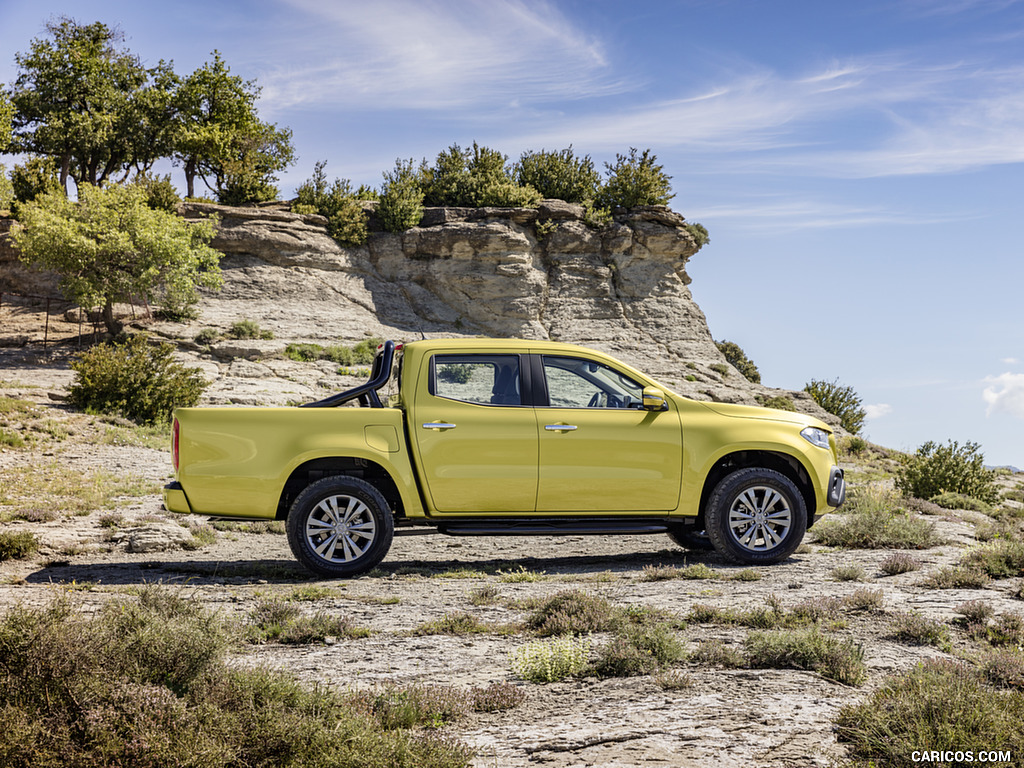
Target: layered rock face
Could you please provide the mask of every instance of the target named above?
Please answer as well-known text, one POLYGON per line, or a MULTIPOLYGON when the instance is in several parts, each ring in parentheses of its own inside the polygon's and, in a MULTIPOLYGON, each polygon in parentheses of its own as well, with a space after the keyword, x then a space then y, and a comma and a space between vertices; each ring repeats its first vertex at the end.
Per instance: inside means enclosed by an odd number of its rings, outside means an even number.
MULTIPOLYGON (((538 209, 428 209, 420 226, 401 233, 373 232, 363 247, 342 247, 327 235, 323 217, 263 209, 186 204, 181 211, 187 217, 219 216, 218 233, 212 245, 223 253, 224 289, 203 299, 203 324, 225 327, 242 318, 254 319, 280 339, 328 343, 378 336, 409 341, 426 337, 477 335, 565 341, 603 350, 666 382, 682 394, 699 399, 755 404, 757 395, 776 395, 780 392, 752 384, 724 361, 713 341, 704 315, 690 295, 686 263, 699 250, 682 216, 663 207, 633 209, 616 216, 613 224, 595 230, 585 223, 582 206, 545 200, 538 209)), ((786 393, 800 409, 823 416, 823 412, 803 393, 786 393)))

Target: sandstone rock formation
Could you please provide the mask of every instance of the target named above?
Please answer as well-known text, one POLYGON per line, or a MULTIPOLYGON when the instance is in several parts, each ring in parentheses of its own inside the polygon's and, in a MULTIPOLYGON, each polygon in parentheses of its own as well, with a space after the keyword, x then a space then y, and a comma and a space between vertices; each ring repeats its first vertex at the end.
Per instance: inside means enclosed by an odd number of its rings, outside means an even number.
MULTIPOLYGON (((365 246, 342 247, 327 235, 323 217, 262 209, 186 204, 181 211, 188 218, 217 215, 220 223, 213 246, 223 252, 224 289, 203 299, 203 324, 225 328, 241 318, 255 319, 279 339, 328 343, 378 336, 403 340, 443 336, 478 335, 567 341, 601 349, 659 378, 685 395, 699 399, 756 404, 758 396, 776 396, 781 393, 749 382, 725 361, 714 343, 704 315, 691 296, 686 263, 699 250, 681 215, 663 207, 645 207, 617 214, 612 225, 594 230, 585 223, 583 207, 547 199, 537 209, 461 208, 428 208, 421 225, 402 233, 372 232, 365 246)), ((786 392, 799 409, 825 416, 807 394, 786 392)))

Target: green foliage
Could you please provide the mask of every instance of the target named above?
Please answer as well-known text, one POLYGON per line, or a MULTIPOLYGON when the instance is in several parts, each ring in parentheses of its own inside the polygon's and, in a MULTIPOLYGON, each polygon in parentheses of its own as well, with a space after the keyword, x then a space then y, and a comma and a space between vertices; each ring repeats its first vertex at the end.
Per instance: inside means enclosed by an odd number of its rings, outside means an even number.
POLYGON ((257 322, 249 319, 234 321, 227 332, 229 338, 240 340, 253 339, 251 340, 260 339, 268 340, 274 338, 273 332, 262 330, 257 322))
POLYGON ((521 678, 532 682, 541 683, 553 682, 580 675, 587 669, 591 644, 589 640, 572 636, 563 636, 541 641, 530 642, 512 651, 509 656, 513 671, 521 678))
POLYGON ((902 457, 895 479, 896 488, 906 494, 920 498, 929 499, 946 492, 958 493, 990 504, 997 502, 998 494, 994 473, 984 467, 984 458, 978 443, 968 442, 961 446, 957 441, 950 441, 943 446, 929 440, 917 449, 914 455, 902 457))
POLYGON ((14 199, 14 189, 13 184, 5 166, 0 163, 0 211, 10 212, 14 199))
POLYGON ((473 147, 464 150, 455 143, 439 154, 433 167, 421 168, 421 182, 424 195, 424 204, 433 206, 502 207, 536 207, 541 195, 533 188, 520 186, 513 178, 506 164, 506 156, 495 150, 479 146, 475 141, 473 147))
POLYGON ((972 497, 959 493, 947 491, 930 498, 929 501, 945 509, 957 509, 991 513, 993 509, 992 505, 988 503, 972 497))
POLYGON ((796 408, 792 401, 789 397, 782 395, 775 396, 757 395, 756 399, 763 407, 795 412, 796 408))
POLYGON ((174 214, 176 213, 181 200, 172 182, 169 174, 162 177, 154 176, 147 173, 139 173, 132 183, 139 185, 145 192, 147 205, 152 208, 174 214))
POLYGON ((571 634, 579 634, 611 630, 620 623, 620 618, 609 601, 602 597, 575 590, 566 590, 556 594, 542 603, 528 618, 526 622, 527 627, 544 636, 571 634))
POLYGON ((837 380, 830 382, 813 380, 803 388, 826 411, 838 417, 843 428, 852 434, 858 434, 862 429, 867 412, 861 407, 861 399, 851 386, 840 385, 837 380))
POLYGON ((170 309, 190 306, 198 300, 197 286, 220 288, 219 253, 206 244, 213 238, 213 223, 208 220, 192 224, 165 211, 149 208, 144 190, 136 185, 101 188, 83 184, 79 190, 79 203, 74 203, 59 192, 49 192, 19 207, 20 222, 11 233, 24 261, 56 271, 61 277, 61 290, 68 299, 84 307, 102 306, 106 328, 115 336, 121 328, 113 313, 113 303, 135 300, 155 303, 160 298, 170 309))
POLYGON ((58 176, 58 167, 56 162, 53 158, 45 157, 30 157, 26 162, 15 166, 11 175, 11 182, 14 198, 18 203, 28 202, 36 199, 40 194, 57 191, 61 188, 58 176))
POLYGON ((914 557, 906 553, 897 552, 890 555, 880 563, 879 567, 881 571, 887 575, 895 575, 915 571, 921 569, 921 563, 914 557))
POLYGON ((522 154, 514 170, 517 181, 523 187, 534 187, 542 198, 556 199, 574 203, 592 202, 596 199, 600 185, 600 176, 589 156, 577 157, 571 147, 558 151, 527 151, 522 154))
POLYGON ((1005 578, 1024 575, 1024 542, 1006 539, 997 539, 969 551, 964 557, 961 564, 966 568, 978 570, 993 578, 1005 578))
POLYGON ((4 91, 0 90, 0 153, 4 153, 7 149, 10 143, 12 134, 12 121, 15 113, 15 109, 8 96, 4 91))
POLYGON ((368 238, 367 216, 351 187, 351 182, 346 179, 336 179, 329 186, 324 169, 327 161, 321 161, 315 164, 313 176, 298 187, 296 200, 292 209, 297 212, 315 212, 328 219, 327 231, 329 235, 344 245, 358 246, 364 244, 368 238))
POLYGON ((746 354, 740 346, 733 342, 724 340, 719 342, 715 342, 719 350, 723 355, 728 363, 734 367, 749 381, 756 383, 761 383, 761 376, 755 364, 748 358, 746 354))
POLYGON ((666 623, 648 624, 627 624, 618 631, 607 644, 598 650, 594 671, 600 677, 625 677, 649 674, 683 660, 686 654, 682 644, 666 623))
POLYGON ((274 183, 277 179, 276 174, 295 162, 291 130, 287 128, 280 129, 274 124, 255 121, 236 131, 228 148, 215 167, 216 192, 219 203, 238 206, 274 200, 278 197, 278 190, 274 183))
POLYGON ((647 148, 640 154, 636 148, 630 148, 628 155, 617 154, 615 165, 605 163, 607 179, 598 196, 597 203, 608 208, 619 206, 629 208, 651 205, 666 205, 674 195, 671 191, 670 177, 664 173, 663 166, 657 164, 657 157, 647 148))
POLYGON ((839 741, 848 742, 852 757, 878 765, 897 766, 911 765, 907 759, 915 750, 962 751, 998 750, 1012 752, 1014 756, 1024 753, 1024 729, 1019 728, 1024 719, 1024 690, 1000 691, 987 684, 981 673, 960 662, 944 659, 929 659, 909 672, 890 677, 861 703, 843 706, 837 719, 839 741))
POLYGON ((0 696, 5 727, 0 734, 0 764, 12 766, 189 766, 193 768, 219 768, 223 766, 357 766, 364 768, 466 768, 473 753, 464 743, 411 728, 437 725, 465 713, 474 697, 455 689, 439 687, 396 688, 380 695, 385 700, 377 706, 373 694, 341 694, 320 686, 310 691, 286 675, 268 671, 229 668, 224 656, 233 639, 224 623, 194 603, 146 586, 135 601, 111 601, 98 612, 78 610, 65 600, 44 609, 13 608, 0 619, 0 696))
POLYGON ((370 630, 354 625, 350 618, 332 615, 322 611, 311 615, 305 613, 293 602, 282 599, 264 599, 259 601, 250 614, 247 628, 249 641, 255 643, 270 642, 303 645, 324 643, 329 638, 355 639, 369 636, 370 630))
POLYGON ((12 559, 24 559, 38 550, 39 542, 35 535, 30 532, 22 531, 0 531, 0 562, 12 559))
POLYGON ((744 643, 749 665, 754 668, 790 668, 812 670, 827 678, 851 685, 859 685, 867 679, 863 648, 851 639, 823 634, 814 626, 808 629, 779 632, 755 632, 750 634, 744 643))
POLYGON ((686 230, 693 238, 698 248, 701 248, 710 242, 710 237, 708 231, 702 224, 695 222, 688 222, 683 226, 686 230))
POLYGON ((136 56, 118 47, 124 36, 99 22, 84 26, 66 17, 47 23, 48 39, 34 39, 29 53, 14 56, 20 71, 9 92, 15 111, 11 151, 55 158, 60 165, 62 187, 70 176, 77 184, 99 184, 130 168, 145 170, 169 150, 172 125, 169 101, 177 80, 165 62, 147 70, 136 56))
POLYGON ((416 226, 420 223, 423 213, 424 194, 420 186, 419 175, 411 158, 407 163, 399 159, 392 171, 384 173, 384 180, 377 213, 385 230, 393 232, 400 232, 416 226))
POLYGON ((929 645, 948 650, 950 646, 950 637, 948 628, 941 622, 924 616, 917 612, 897 613, 892 619, 893 631, 893 636, 900 642, 911 645, 929 645))
POLYGON ((119 414, 138 423, 149 424, 169 421, 174 408, 196 406, 206 385, 199 369, 185 367, 174 361, 172 344, 151 345, 144 336, 137 335, 122 343, 105 343, 79 355, 71 365, 76 376, 69 390, 69 402, 76 408, 104 413, 119 414))

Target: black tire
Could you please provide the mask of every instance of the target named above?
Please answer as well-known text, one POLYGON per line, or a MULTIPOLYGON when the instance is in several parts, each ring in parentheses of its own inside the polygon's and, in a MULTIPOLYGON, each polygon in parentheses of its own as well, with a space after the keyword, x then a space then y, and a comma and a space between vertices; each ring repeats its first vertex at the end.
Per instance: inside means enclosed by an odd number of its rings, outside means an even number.
POLYGON ((668 532, 668 536, 679 546, 686 549, 696 551, 712 551, 714 547, 704 528, 699 528, 695 525, 688 526, 680 524, 674 524, 669 527, 668 532))
POLYGON ((377 488, 362 479, 345 476, 331 476, 315 482, 306 487, 293 503, 289 512, 286 525, 288 540, 293 553, 302 565, 318 575, 329 577, 351 577, 368 571, 383 560, 390 548, 394 533, 394 517, 389 505, 377 488))
POLYGON ((705 514, 708 536, 715 549, 726 558, 743 564, 758 565, 778 562, 790 556, 801 543, 807 527, 807 510, 803 496, 791 480, 777 471, 763 468, 748 468, 735 471, 721 480, 712 493, 705 514))

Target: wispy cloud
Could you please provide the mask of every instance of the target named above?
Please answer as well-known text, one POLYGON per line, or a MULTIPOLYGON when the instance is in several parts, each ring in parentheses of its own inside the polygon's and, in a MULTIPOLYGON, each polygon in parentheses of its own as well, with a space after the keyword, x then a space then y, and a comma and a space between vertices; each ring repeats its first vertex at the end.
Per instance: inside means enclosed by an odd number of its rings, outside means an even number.
POLYGON ((1004 414, 1024 419, 1024 374, 1010 373, 1004 373, 998 376, 985 378, 985 383, 989 385, 982 393, 983 400, 988 404, 987 415, 1004 414))
POLYGON ((489 105, 571 99, 617 92, 626 87, 610 73, 602 44, 575 25, 553 5, 512 0, 477 2, 470 0, 378 0, 364 4, 323 2, 319 0, 286 0, 304 19, 302 31, 306 65, 297 63, 268 72, 262 78, 264 100, 278 110, 315 103, 319 108, 332 102, 347 109, 409 109, 440 110, 464 107, 484 109, 489 105))
POLYGON ((881 418, 891 413, 893 409, 891 405, 883 403, 875 404, 867 405, 864 407, 867 419, 872 420, 881 418))

